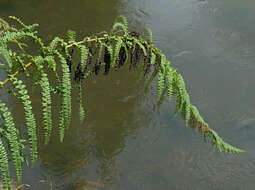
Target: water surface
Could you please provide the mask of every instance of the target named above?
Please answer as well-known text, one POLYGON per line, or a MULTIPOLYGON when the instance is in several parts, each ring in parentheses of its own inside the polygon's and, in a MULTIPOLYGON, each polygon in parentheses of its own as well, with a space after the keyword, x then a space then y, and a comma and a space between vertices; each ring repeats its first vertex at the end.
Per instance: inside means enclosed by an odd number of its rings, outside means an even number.
MULTIPOLYGON (((181 117, 173 117, 173 105, 165 101, 159 109, 156 105, 156 82, 152 86, 148 94, 143 94, 143 83, 136 84, 136 74, 125 70, 113 72, 108 76, 100 76, 91 80, 86 84, 84 100, 86 104, 87 116, 85 124, 80 125, 77 110, 73 114, 72 125, 61 145, 56 130, 48 147, 40 145, 40 157, 34 169, 24 167, 24 175, 23 182, 31 185, 31 189, 57 189, 61 190, 74 189, 82 189, 86 181, 95 182, 101 185, 88 184, 87 189, 147 189, 176 189, 181 190, 208 189, 213 190, 220 189, 253 190, 255 186, 254 178, 255 172, 255 108, 254 98, 255 92, 255 64, 255 27, 254 23, 255 13, 255 2, 251 0, 240 1, 236 0, 217 1, 197 0, 122 0, 95 1, 82 0, 70 1, 31 0, 15 1, 0 0, 0 17, 6 18, 8 14, 20 17, 27 23, 32 23, 36 22, 40 24, 40 35, 48 42, 56 35, 63 36, 67 29, 77 30, 79 37, 110 29, 116 15, 123 14, 129 19, 131 29, 144 33, 144 28, 148 27, 152 29, 156 46, 160 48, 184 77, 192 102, 197 106, 208 123, 228 142, 247 150, 246 154, 232 155, 227 155, 219 153, 203 141, 196 131, 184 127, 184 122, 181 117)), ((4 98, 14 110, 18 122, 22 123, 22 107, 12 98, 4 98)), ((38 96, 34 95, 32 100, 39 102, 38 96)), ((78 106, 74 100, 74 110, 78 106)), ((37 107, 35 111, 41 110, 37 107)))

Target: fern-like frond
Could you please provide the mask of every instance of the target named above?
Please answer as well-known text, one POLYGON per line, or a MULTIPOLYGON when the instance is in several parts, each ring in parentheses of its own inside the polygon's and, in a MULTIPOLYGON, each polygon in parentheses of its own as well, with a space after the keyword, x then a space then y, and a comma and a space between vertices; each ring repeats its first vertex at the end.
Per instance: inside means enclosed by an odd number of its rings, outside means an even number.
POLYGON ((0 47, 0 55, 2 55, 8 64, 10 69, 11 67, 12 69, 13 64, 11 58, 9 54, 9 51, 5 48, 7 47, 1 46, 0 47))
POLYGON ((173 90, 174 86, 173 88, 174 76, 174 74, 173 69, 169 66, 167 69, 167 74, 166 74, 168 91, 168 100, 170 101, 174 93, 173 90))
POLYGON ((42 70, 40 85, 41 85, 42 93, 42 104, 43 110, 42 108, 44 124, 45 134, 45 144, 49 144, 48 143, 50 139, 52 128, 52 120, 51 103, 51 93, 50 86, 48 78, 48 75, 44 72, 42 70))
POLYGON ((151 52, 151 57, 150 61, 152 61, 150 63, 151 65, 155 65, 156 59, 156 55, 152 50, 151 52))
POLYGON ((2 178, 5 189, 6 187, 9 190, 11 190, 10 185, 10 177, 8 163, 8 159, 6 151, 2 141, 1 140, 0 138, 0 162, 2 178))
POLYGON ((185 96, 185 103, 183 113, 185 118, 185 122, 186 126, 188 126, 190 119, 191 116, 189 115, 191 115, 190 110, 191 108, 189 107, 191 107, 189 95, 186 93, 185 96))
POLYGON ((128 23, 126 18, 122 15, 121 15, 117 17, 116 16, 115 22, 112 28, 112 33, 118 29, 116 28, 121 28, 123 30, 124 34, 124 35, 128 35, 128 23), (121 20, 121 22, 118 21, 121 20))
POLYGON ((222 151, 229 153, 236 153, 247 152, 241 149, 236 148, 229 144, 224 141, 223 140, 222 138, 218 136, 218 135, 215 131, 211 129, 210 133, 211 133, 213 139, 212 140, 212 145, 214 145, 220 152, 224 152, 222 151))
MULTIPOLYGON (((25 67, 25 62, 24 60, 26 56, 24 54, 18 55, 17 56, 14 52, 10 52, 10 53, 12 56, 12 60, 15 64, 15 67, 13 67, 14 70, 16 66, 16 68, 19 67, 23 69, 25 74, 27 75, 25 76, 29 76, 30 74, 27 70, 26 65, 25 67)), ((27 58, 29 57, 28 55, 27 58)))
POLYGON ((184 106, 185 100, 186 91, 185 84, 184 84, 182 76, 180 74, 176 73, 175 78, 175 83, 177 94, 177 102, 176 107, 175 114, 178 114, 179 111, 182 110, 183 106, 184 106))
POLYGON ((52 69, 52 71, 56 72, 56 62, 53 56, 48 56, 43 59, 49 64, 47 64, 50 69, 52 69))
POLYGON ((121 28, 125 34, 127 30, 124 24, 119 22, 116 23, 115 22, 112 28, 112 31, 110 32, 115 33, 113 32, 117 31, 118 28, 121 28))
POLYGON ((26 124, 28 129, 29 140, 31 152, 31 156, 32 164, 33 166, 37 158, 37 128, 36 121, 34 115, 32 111, 32 107, 29 95, 28 96, 28 91, 26 90, 26 86, 24 85, 22 81, 14 77, 11 77, 11 81, 12 81, 15 88, 18 92, 18 97, 21 101, 24 107, 26 124))
POLYGON ((118 15, 115 20, 117 22, 119 20, 123 21, 122 22, 128 31, 128 23, 127 18, 123 15, 118 15))
POLYGON ((43 54, 45 53, 45 48, 46 48, 44 44, 41 39, 34 33, 36 32, 26 31, 21 31, 23 30, 15 32, 8 31, 7 30, 1 38, 1 42, 4 44, 11 42, 17 43, 17 44, 20 48, 20 43, 18 41, 22 39, 26 39, 29 38, 33 40, 34 42, 38 44, 40 49, 43 54))
POLYGON ((20 24, 23 28, 19 29, 19 31, 25 31, 23 30, 29 31, 33 31, 35 28, 39 26, 39 24, 35 24, 27 25, 22 22, 21 19, 18 18, 14 16, 9 16, 9 18, 15 21, 20 24))
POLYGON ((186 123, 186 125, 187 127, 190 119, 190 108, 191 104, 190 103, 190 99, 188 93, 187 93, 184 81, 181 75, 179 74, 178 73, 177 84, 178 98, 180 98, 181 99, 177 101, 179 101, 179 105, 178 109, 182 110, 182 114, 184 115, 186 123))
POLYGON ((10 149, 12 155, 12 159, 14 163, 15 171, 16 169, 17 178, 17 182, 20 183, 21 181, 21 169, 23 161, 23 158, 21 157, 22 153, 21 146, 20 148, 20 143, 18 135, 18 132, 15 126, 13 118, 11 114, 8 110, 7 106, 0 100, 0 118, 2 118, 5 122, 4 126, 5 128, 5 132, 3 133, 3 137, 6 138, 6 141, 10 149))
POLYGON ((72 43, 76 41, 76 32, 72 30, 68 30, 65 37, 68 43, 72 43))
POLYGON ((88 56, 89 51, 87 47, 84 45, 80 45, 79 48, 80 48, 81 58, 81 70, 84 71, 84 69, 85 69, 88 56))
POLYGON ((58 56, 61 63, 62 69, 62 93, 63 91, 62 96, 63 101, 61 105, 60 117, 59 128, 61 129, 59 129, 61 133, 60 134, 60 140, 63 141, 64 134, 65 128, 69 128, 71 119, 71 82, 69 69, 66 62, 65 58, 58 52, 57 51, 57 56, 58 56))
POLYGON ((60 42, 60 44, 65 44, 64 40, 58 37, 55 37, 51 42, 49 46, 48 51, 53 55, 57 52, 55 51, 59 51, 56 49, 60 42))
MULTIPOLYGON (((4 33, 4 30, 7 30, 11 28, 12 27, 10 27, 8 22, 1 18, 0 19, 0 26, 1 32, 0 30, 0 35, 4 33)), ((14 30, 12 31, 16 31, 17 30, 13 28, 14 30)))
POLYGON ((191 119, 190 123, 191 127, 195 128, 196 129, 204 135, 205 141, 209 137, 213 138, 212 139, 212 145, 216 147, 218 150, 222 152, 222 151, 230 153, 236 153, 245 152, 245 151, 232 146, 221 139, 215 131, 210 128, 208 124, 204 121, 199 112, 197 108, 193 105, 190 106, 191 112, 191 119))
POLYGON ((11 42, 17 40, 19 40, 23 38, 27 38, 26 37, 34 35, 34 33, 30 32, 26 32, 22 31, 14 32, 6 31, 2 37, 1 38, 1 42, 6 44, 7 42, 11 42))
POLYGON ((113 58, 111 60, 111 67, 114 68, 116 64, 116 61, 119 55, 121 47, 122 47, 123 42, 121 38, 116 38, 117 41, 115 46, 113 58))
POLYGON ((54 73, 57 81, 59 82, 60 81, 58 73, 56 71, 57 64, 56 63, 54 56, 48 56, 44 58, 44 62, 45 62, 49 63, 47 64, 48 68, 50 68, 54 73))
POLYGON ((140 41, 136 40, 135 39, 135 43, 140 47, 143 52, 144 56, 147 56, 147 51, 145 47, 140 41))
POLYGON ((158 74, 158 100, 160 100, 161 95, 163 91, 165 82, 164 77, 164 75, 161 70, 160 70, 158 74))
POLYGON ((14 16, 9 16, 10 19, 14 20, 18 23, 24 28, 29 27, 23 23, 20 19, 14 16))
POLYGON ((166 62, 166 58, 162 53, 161 58, 161 62, 160 69, 158 75, 158 101, 159 101, 164 89, 165 83, 165 74, 166 70, 165 66, 166 62))

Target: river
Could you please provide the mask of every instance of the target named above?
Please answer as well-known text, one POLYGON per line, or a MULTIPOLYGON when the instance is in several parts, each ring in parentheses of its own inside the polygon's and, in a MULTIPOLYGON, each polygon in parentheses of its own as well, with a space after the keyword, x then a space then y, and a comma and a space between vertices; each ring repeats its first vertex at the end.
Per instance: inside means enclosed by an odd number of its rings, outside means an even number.
MULTIPOLYGON (((41 142, 39 149, 39 159, 34 168, 24 166, 23 183, 31 185, 29 189, 44 190, 48 189, 59 190, 73 190, 84 189, 87 181, 87 189, 128 190, 152 190, 156 189, 165 190, 202 190, 206 189, 215 190, 255 190, 255 103, 254 99, 255 91, 255 0, 226 0, 222 1, 214 0, 125 0, 78 0, 74 1, 66 0, 0 0, 0 17, 5 18, 9 15, 19 16, 26 23, 39 23, 40 36, 48 42, 56 35, 63 36, 68 29, 76 30, 79 38, 97 33, 103 30, 109 31, 117 15, 122 14, 128 18, 130 25, 130 29, 145 34, 145 27, 151 28, 154 35, 155 45, 161 49, 167 57, 183 76, 193 104, 197 106, 206 121, 228 142, 247 151, 247 153, 232 155, 220 153, 202 140, 201 135, 192 129, 185 128, 185 123, 180 116, 174 117, 174 104, 166 101, 158 108, 156 101, 156 82, 154 82, 146 95, 143 90, 143 82, 136 84, 136 73, 125 70, 114 72, 107 76, 99 76, 90 80, 86 85, 84 101, 87 113, 86 121, 82 126, 79 122, 78 111, 73 111, 72 125, 66 135, 64 142, 60 144, 57 130, 55 130, 49 145, 45 146, 41 142)), ((12 98, 7 99, 5 93, 4 99, 14 111, 17 122, 23 123, 22 106, 12 98)), ((36 103, 41 100, 35 95, 31 97, 36 103)), ((75 103, 74 110, 78 107, 75 103)), ((39 124, 43 122, 39 118, 39 124)), ((39 111, 40 107, 34 110, 39 111)))

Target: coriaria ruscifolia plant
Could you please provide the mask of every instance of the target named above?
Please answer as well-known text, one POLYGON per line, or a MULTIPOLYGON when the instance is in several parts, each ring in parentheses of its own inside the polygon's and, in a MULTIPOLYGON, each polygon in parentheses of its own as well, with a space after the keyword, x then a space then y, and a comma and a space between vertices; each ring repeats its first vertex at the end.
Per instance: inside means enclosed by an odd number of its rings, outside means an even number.
MULTIPOLYGON (((137 32, 129 32, 126 19, 122 16, 118 16, 110 33, 104 33, 99 36, 87 37, 83 40, 78 42, 73 31, 68 31, 65 39, 56 36, 47 46, 38 36, 36 30, 37 24, 29 25, 25 25, 22 21, 15 17, 9 17, 19 24, 16 28, 12 27, 5 21, 0 18, 0 55, 5 63, 0 63, 1 72, 5 73, 7 77, 4 81, 0 82, 0 90, 6 90, 11 94, 17 97, 23 105, 25 118, 25 122, 27 129, 31 161, 33 165, 37 158, 37 131, 38 126, 33 111, 32 103, 30 97, 31 92, 26 88, 24 77, 18 80, 18 74, 23 73, 24 76, 33 80, 35 85, 41 89, 41 102, 44 127, 45 144, 49 143, 52 129, 52 94, 55 93, 61 98, 61 106, 58 121, 59 125, 58 127, 61 143, 64 139, 65 131, 69 128, 71 121, 72 106, 71 104, 73 96, 70 92, 74 86, 78 89, 78 99, 79 105, 80 121, 83 122, 85 118, 85 112, 82 100, 82 89, 85 88, 84 81, 89 77, 95 76, 101 73, 109 74, 111 70, 117 70, 126 65, 129 69, 138 70, 139 79, 142 75, 148 75, 146 89, 157 76, 157 91, 158 101, 162 100, 166 94, 170 102, 175 95, 176 99, 175 114, 181 113, 185 120, 185 125, 196 129, 202 134, 205 139, 211 139, 211 143, 220 151, 231 153, 243 152, 243 150, 234 147, 227 143, 213 130, 209 126, 202 118, 197 108, 191 104, 189 95, 186 89, 183 78, 178 72, 176 68, 172 67, 170 62, 162 52, 154 46, 152 39, 152 33, 148 29, 149 40, 145 40, 137 32), (31 54, 28 47, 31 42, 36 43, 38 52, 31 54), (80 54, 80 60, 74 64, 73 57, 74 50, 80 54), (56 77, 53 79, 47 76, 52 75, 56 77)), ((10 179, 8 163, 11 158, 16 170, 18 183, 21 182, 21 169, 25 159, 24 154, 24 140, 20 138, 19 131, 15 126, 14 120, 11 113, 4 102, 0 101, 0 162, 2 177, 5 187, 10 189, 10 179)))

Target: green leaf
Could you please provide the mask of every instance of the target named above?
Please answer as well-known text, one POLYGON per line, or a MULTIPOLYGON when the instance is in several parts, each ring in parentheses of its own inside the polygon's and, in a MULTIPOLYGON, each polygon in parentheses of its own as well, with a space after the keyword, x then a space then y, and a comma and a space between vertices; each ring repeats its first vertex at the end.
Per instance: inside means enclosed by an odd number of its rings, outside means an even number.
POLYGON ((76 32, 72 30, 68 30, 65 37, 68 42, 68 43, 72 43, 76 41, 76 32))
POLYGON ((80 45, 79 48, 80 48, 81 56, 81 70, 84 71, 85 66, 86 68, 86 63, 88 56, 89 51, 87 47, 83 45, 80 45))
POLYGON ((12 68, 13 64, 11 58, 7 49, 1 46, 0 47, 0 55, 2 55, 7 62, 9 66, 9 68, 12 68))

